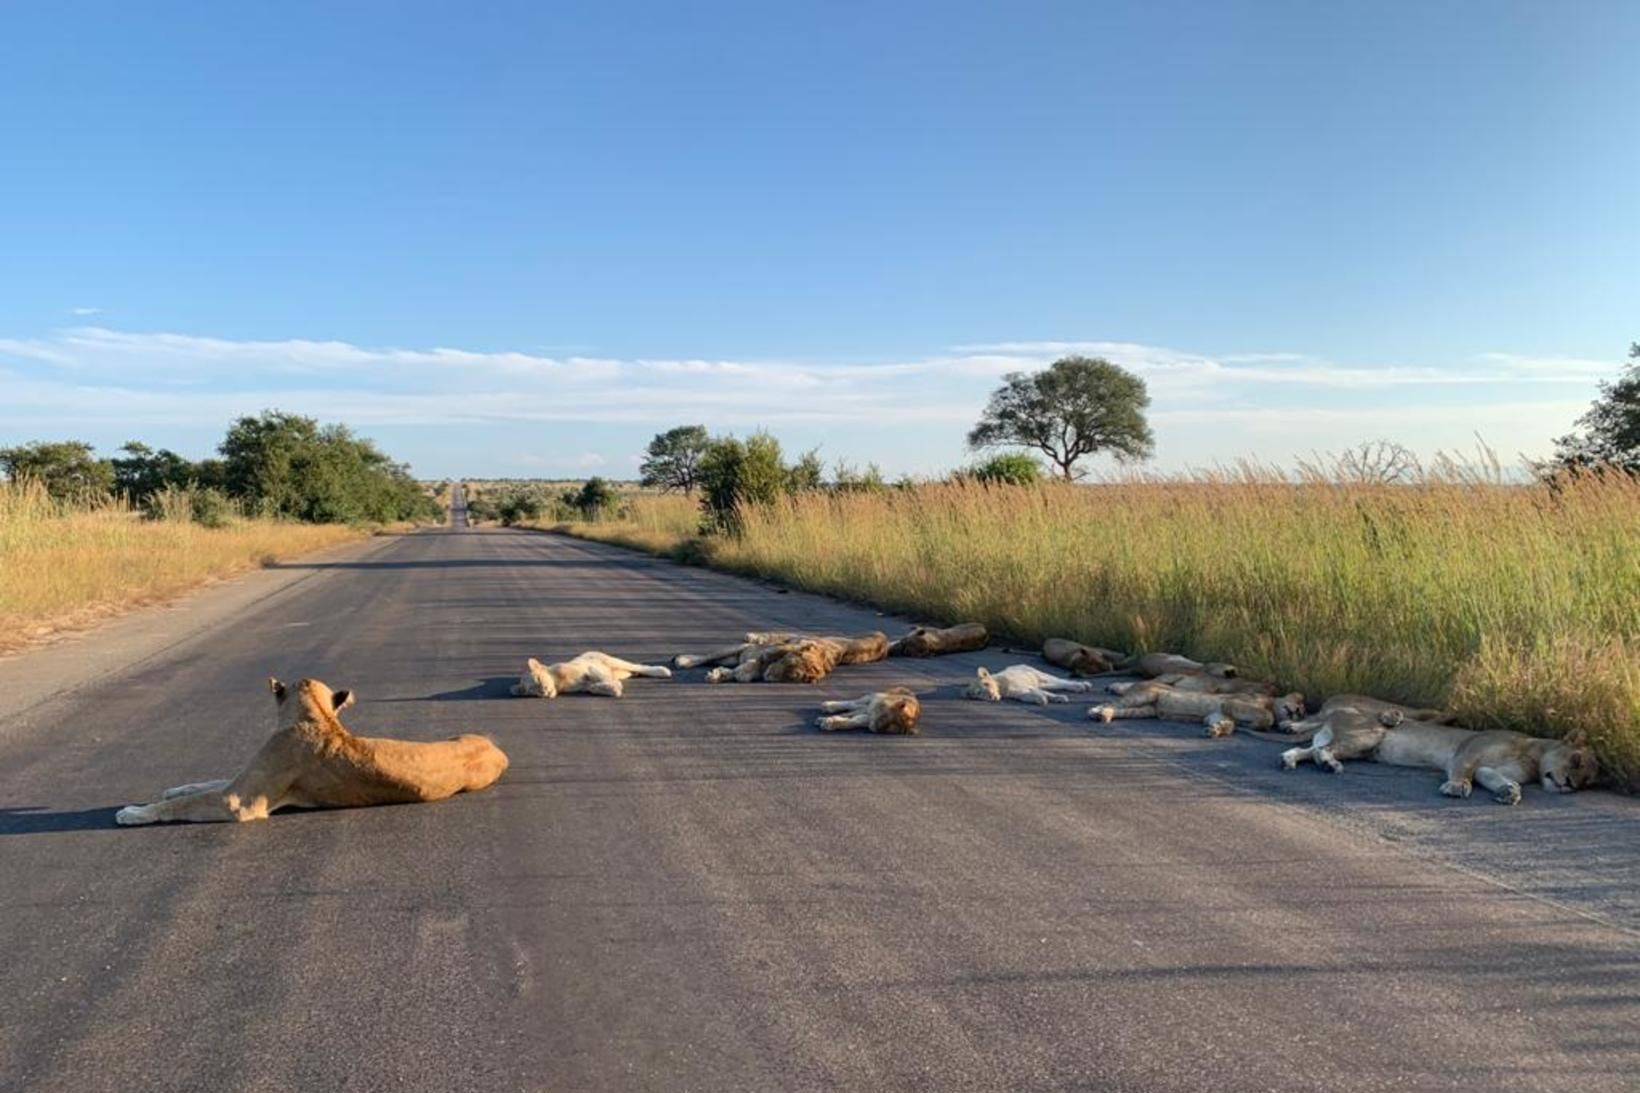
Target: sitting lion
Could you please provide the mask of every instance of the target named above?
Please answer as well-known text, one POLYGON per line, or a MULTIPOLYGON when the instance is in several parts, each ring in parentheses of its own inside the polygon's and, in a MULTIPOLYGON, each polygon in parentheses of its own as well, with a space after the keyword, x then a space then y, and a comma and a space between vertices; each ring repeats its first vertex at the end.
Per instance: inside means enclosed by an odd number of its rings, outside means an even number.
POLYGON ((1237 729, 1268 730, 1279 721, 1303 716, 1304 697, 1296 692, 1280 697, 1258 693, 1222 695, 1179 689, 1151 681, 1120 696, 1116 702, 1089 707, 1089 718, 1108 723, 1116 719, 1147 718, 1180 721, 1200 720, 1206 727, 1206 734, 1211 737, 1227 736, 1237 729))
POLYGON ((989 634, 983 623, 971 622, 943 629, 918 626, 889 645, 888 656, 925 657, 945 655, 984 649, 989 643, 989 634))
POLYGON ((748 642, 710 654, 676 657, 673 663, 681 666, 716 664, 706 675, 707 682, 776 682, 816 683, 840 666, 880 661, 887 656, 888 640, 883 633, 876 631, 852 637, 821 637, 749 633, 749 637, 786 639, 770 643, 748 642))
POLYGON ((1062 691, 1085 692, 1093 689, 1093 684, 1085 681, 1065 679, 1021 663, 991 674, 984 666, 977 669, 975 680, 966 685, 962 693, 964 698, 997 702, 1006 698, 1043 705, 1069 702, 1062 691))
POLYGON ((1044 642, 1041 656, 1050 664, 1068 670, 1074 676, 1098 675, 1115 671, 1117 665, 1128 659, 1125 655, 1115 651, 1086 645, 1066 639, 1050 638, 1044 642))
POLYGON ((1390 765, 1439 770, 1446 775, 1440 790, 1446 796, 1469 797, 1475 781, 1491 792, 1498 803, 1514 806, 1522 799, 1522 783, 1536 781, 1546 790, 1563 794, 1594 785, 1600 776, 1599 764, 1580 731, 1558 741, 1506 730, 1475 731, 1402 718, 1395 709, 1373 713, 1341 705, 1314 722, 1300 722, 1301 731, 1313 731, 1308 748, 1293 748, 1282 754, 1282 765, 1290 770, 1306 758, 1337 773, 1344 759, 1365 758, 1390 765))
POLYGON ((634 676, 660 678, 670 678, 671 672, 667 667, 636 664, 598 651, 588 651, 566 662, 546 666, 534 657, 527 659, 525 671, 511 689, 513 696, 553 698, 560 694, 579 693, 620 698, 624 691, 623 680, 634 676))
POLYGON ((867 694, 851 700, 822 702, 821 708, 827 715, 817 719, 816 724, 823 731, 862 729, 875 733, 913 735, 919 733, 920 704, 914 692, 904 687, 896 687, 886 691, 867 694))
POLYGON ((494 783, 508 767, 508 757, 485 736, 465 735, 434 743, 354 736, 339 722, 339 712, 354 702, 351 691, 335 691, 316 679, 301 679, 292 690, 271 677, 269 682, 276 701, 278 730, 264 744, 247 768, 235 778, 177 786, 164 792, 158 802, 124 807, 114 817, 119 825, 137 825, 173 821, 204 822, 261 820, 282 807, 339 808, 439 800, 463 791, 480 790, 494 783))

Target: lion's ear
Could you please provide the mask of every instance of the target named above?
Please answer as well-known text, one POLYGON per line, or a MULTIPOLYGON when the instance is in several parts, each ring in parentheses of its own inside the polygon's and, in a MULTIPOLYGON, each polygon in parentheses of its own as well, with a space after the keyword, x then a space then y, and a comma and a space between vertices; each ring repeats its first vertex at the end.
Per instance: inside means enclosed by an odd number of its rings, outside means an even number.
POLYGON ((269 676, 268 681, 271 691, 275 697, 277 702, 282 703, 286 700, 288 692, 286 687, 277 677, 269 676))
POLYGON ((991 678, 991 673, 985 668, 982 666, 977 668, 977 676, 981 679, 987 679, 991 678))
POLYGON ((1580 728, 1572 731, 1562 738, 1563 743, 1571 747, 1580 749, 1588 747, 1588 739, 1585 730, 1580 728))
POLYGON ((530 656, 527 660, 527 668, 532 669, 538 669, 542 667, 541 662, 536 658, 530 656))
POLYGON ((342 710, 350 706, 354 703, 354 696, 352 690, 340 690, 332 692, 332 698, 333 710, 338 713, 342 710))

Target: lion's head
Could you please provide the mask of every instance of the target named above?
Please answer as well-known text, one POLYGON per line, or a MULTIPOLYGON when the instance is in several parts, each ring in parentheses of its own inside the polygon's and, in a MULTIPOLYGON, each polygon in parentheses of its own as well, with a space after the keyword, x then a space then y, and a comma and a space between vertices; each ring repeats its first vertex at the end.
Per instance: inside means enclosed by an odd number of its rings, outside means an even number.
POLYGON ((835 651, 822 641, 803 640, 791 647, 765 670, 763 678, 766 682, 787 683, 815 683, 827 677, 836 663, 835 651))
POLYGON ((1300 692, 1292 692, 1274 701, 1273 713, 1277 723, 1300 720, 1306 715, 1306 708, 1304 697, 1300 692))
POLYGON ((527 660, 525 669, 518 682, 511 687, 511 695, 522 696, 553 698, 557 695, 556 681, 550 671, 534 657, 527 660))
POLYGON ((292 687, 288 687, 275 677, 269 676, 269 685, 275 699, 279 729, 289 728, 305 720, 310 720, 326 715, 332 717, 355 702, 351 690, 333 690, 321 681, 305 677, 292 687))
POLYGON ((1591 786, 1598 780, 1600 773, 1598 761, 1588 746, 1585 735, 1579 731, 1553 743, 1544 753, 1539 764, 1539 781, 1544 789, 1553 792, 1571 792, 1591 786))
POLYGON ((996 702, 1000 702, 1002 698, 1000 687, 991 673, 982 666, 976 669, 976 679, 965 686, 962 693, 964 698, 996 702))

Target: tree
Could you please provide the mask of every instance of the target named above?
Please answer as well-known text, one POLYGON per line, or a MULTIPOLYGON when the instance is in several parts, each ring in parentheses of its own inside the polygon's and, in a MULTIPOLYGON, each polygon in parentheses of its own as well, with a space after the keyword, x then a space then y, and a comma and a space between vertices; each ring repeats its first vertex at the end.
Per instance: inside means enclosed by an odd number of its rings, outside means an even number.
POLYGON ((645 458, 640 465, 641 483, 647 487, 658 487, 664 492, 679 490, 691 495, 699 483, 699 465, 711 441, 703 425, 690 425, 677 427, 656 435, 648 445, 645 458))
POLYGON ((1108 450, 1120 461, 1147 459, 1153 449, 1153 437, 1143 412, 1150 402, 1143 380, 1104 359, 1073 356, 1056 361, 1050 368, 1034 374, 1012 373, 1005 376, 967 441, 974 451, 1012 445, 1043 451, 1067 482, 1082 475, 1074 468, 1081 457, 1108 450))
POLYGON ((838 492, 880 492, 887 489, 887 484, 879 467, 874 463, 869 463, 863 472, 848 462, 839 460, 836 466, 833 479, 833 489, 838 492))
POLYGON ((795 493, 819 490, 823 486, 824 466, 818 454, 818 449, 811 449, 788 468, 786 488, 790 492, 795 493))
POLYGON ((1640 475, 1640 341, 1630 345, 1629 359, 1637 363, 1629 365, 1617 380, 1600 384, 1600 396, 1577 421, 1580 430, 1557 439, 1555 463, 1562 467, 1614 467, 1640 475))
POLYGON ((96 458, 92 444, 78 441, 36 442, 0 449, 0 469, 12 482, 27 479, 39 481, 51 497, 60 500, 85 500, 107 494, 114 486, 114 470, 108 461, 96 458))
POLYGON ((125 495, 132 504, 141 505, 154 495, 170 487, 185 488, 197 481, 198 473, 192 462, 168 449, 155 450, 143 443, 133 440, 122 446, 125 457, 111 459, 114 489, 125 495))
POLYGON ((771 503, 790 489, 793 473, 785 466, 780 442, 768 432, 760 431, 742 441, 732 437, 713 439, 700 462, 701 505, 707 529, 714 531, 738 532, 740 524, 739 512, 746 505, 771 503))

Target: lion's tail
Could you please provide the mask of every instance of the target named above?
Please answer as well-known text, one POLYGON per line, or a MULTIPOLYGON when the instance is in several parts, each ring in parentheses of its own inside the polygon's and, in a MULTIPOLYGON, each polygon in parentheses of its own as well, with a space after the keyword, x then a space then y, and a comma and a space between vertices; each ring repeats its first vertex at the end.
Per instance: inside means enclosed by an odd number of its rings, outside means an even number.
POLYGON ((1322 726, 1317 725, 1303 728, 1291 733, 1264 731, 1245 727, 1238 724, 1235 731, 1260 739, 1283 743, 1302 743, 1311 739, 1322 726))

